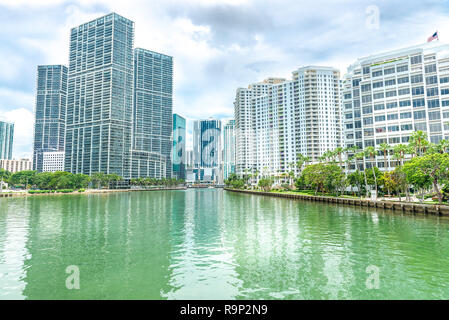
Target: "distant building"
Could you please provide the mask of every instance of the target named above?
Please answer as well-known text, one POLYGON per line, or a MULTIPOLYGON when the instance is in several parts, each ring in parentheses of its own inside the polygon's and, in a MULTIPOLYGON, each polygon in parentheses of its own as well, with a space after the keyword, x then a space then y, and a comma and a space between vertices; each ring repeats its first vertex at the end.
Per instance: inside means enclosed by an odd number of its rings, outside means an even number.
POLYGON ((186 119, 177 114, 173 114, 173 147, 172 151, 173 173, 173 177, 180 179, 186 179, 186 119))
POLYGON ((193 155, 193 150, 187 150, 186 153, 186 167, 189 168, 193 168, 194 164, 193 155))
POLYGON ((32 170, 32 161, 29 159, 9 160, 4 159, 0 159, 0 168, 4 169, 9 172, 13 173, 26 170, 32 170))
MULTIPOLYGON (((44 167, 52 164, 45 164, 43 154, 50 152, 56 152, 58 155, 54 157, 60 157, 60 153, 64 152, 66 107, 67 95, 67 67, 60 65, 44 65, 38 66, 37 75, 37 88, 35 114, 33 154, 33 169, 39 172, 44 172, 44 167)), ((51 159, 55 158, 47 155, 46 159, 51 159)))
POLYGON ((59 152, 43 152, 42 155, 43 165, 42 172, 49 172, 64 171, 64 162, 65 154, 64 150, 59 152))
POLYGON ((194 121, 193 136, 193 167, 197 169, 212 169, 200 171, 197 175, 197 180, 205 180, 219 183, 221 179, 220 175, 221 159, 221 140, 222 128, 221 121, 216 119, 210 119, 206 120, 198 120, 194 121))
POLYGON ((231 173, 235 173, 235 146, 236 142, 235 137, 235 120, 230 120, 224 127, 224 135, 223 158, 223 179, 226 180, 231 173))
POLYGON ((14 124, 8 122, 0 121, 0 159, 6 159, 11 160, 12 158, 13 141, 14 131, 14 124))

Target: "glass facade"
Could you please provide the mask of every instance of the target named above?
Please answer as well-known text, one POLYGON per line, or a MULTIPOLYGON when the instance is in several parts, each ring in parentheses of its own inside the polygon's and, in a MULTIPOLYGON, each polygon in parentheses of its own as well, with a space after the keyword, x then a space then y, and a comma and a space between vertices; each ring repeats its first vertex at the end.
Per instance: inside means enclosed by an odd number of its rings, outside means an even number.
POLYGON ((210 119, 206 120, 198 120, 194 121, 193 136, 194 165, 196 168, 215 168, 219 167, 221 155, 221 134, 222 128, 220 120, 210 119))
MULTIPOLYGON (((172 161, 171 159, 172 141, 173 76, 173 58, 169 56, 136 47, 134 57, 134 97, 133 120, 133 150, 139 151, 139 153, 146 152, 154 154, 158 154, 165 157, 165 166, 166 172, 164 177, 170 178, 172 175, 172 161)), ((132 177, 137 177, 138 173, 134 169, 135 161, 133 161, 132 177)), ((148 165, 154 165, 150 159, 148 165)), ((148 176, 154 177, 149 169, 150 175, 148 176)))
POLYGON ((177 114, 173 114, 173 151, 172 155, 173 169, 173 176, 179 179, 186 179, 186 119, 177 114))
POLYGON ((117 174, 125 178, 130 178, 133 98, 133 58, 134 22, 112 13, 105 16, 71 29, 70 40, 68 78, 65 170, 74 173, 92 174, 96 172, 111 173, 117 174))
POLYGON ((60 65, 44 65, 38 66, 37 75, 37 88, 35 114, 34 134, 33 155, 33 169, 39 172, 43 172, 43 152, 57 152, 64 151, 66 106, 67 90, 67 67, 60 65))
POLYGON ((235 120, 230 120, 224 127, 224 137, 223 160, 223 179, 227 179, 231 173, 235 173, 235 148, 236 144, 235 131, 235 120))
POLYGON ((13 140, 14 130, 14 124, 12 123, 0 121, 0 159, 9 160, 13 159, 12 158, 13 140))

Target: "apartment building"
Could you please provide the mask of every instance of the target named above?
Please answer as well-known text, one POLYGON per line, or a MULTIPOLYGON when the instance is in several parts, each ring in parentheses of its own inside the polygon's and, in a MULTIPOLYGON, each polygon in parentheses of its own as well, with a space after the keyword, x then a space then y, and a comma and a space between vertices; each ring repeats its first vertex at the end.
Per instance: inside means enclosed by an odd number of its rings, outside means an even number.
POLYGON ((33 169, 39 172, 45 171, 43 167, 52 168, 54 164, 53 159, 61 159, 60 153, 64 152, 65 146, 66 109, 67 95, 67 80, 68 72, 67 67, 60 65, 42 65, 37 67, 37 76, 35 116, 34 131, 33 154, 33 169), (56 152, 53 156, 49 155, 50 152, 56 152), (51 163, 44 163, 46 158, 51 163))
POLYGON ((10 160, 4 159, 0 159, 0 168, 10 172, 13 173, 20 172, 18 171, 32 170, 32 161, 29 159, 22 159, 14 160, 16 159, 10 160))
POLYGON ((250 85, 247 89, 241 88, 237 89, 235 104, 236 138, 236 173, 241 175, 248 171, 253 172, 257 171, 263 175, 278 175, 292 170, 296 171, 295 165, 298 159, 298 154, 309 157, 311 162, 317 161, 324 152, 334 149, 342 144, 340 84, 340 75, 338 70, 330 67, 308 66, 294 70, 291 81, 280 78, 270 78, 260 83, 250 85))

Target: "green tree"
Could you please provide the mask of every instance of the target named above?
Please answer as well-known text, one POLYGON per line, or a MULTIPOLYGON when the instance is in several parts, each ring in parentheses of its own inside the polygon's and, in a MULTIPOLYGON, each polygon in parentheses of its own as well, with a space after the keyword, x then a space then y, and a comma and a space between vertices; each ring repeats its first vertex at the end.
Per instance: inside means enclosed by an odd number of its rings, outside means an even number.
MULTIPOLYGON (((375 194, 375 198, 377 198, 378 186, 377 180, 377 176, 375 172, 375 169, 377 169, 376 164, 376 158, 377 152, 373 146, 370 146, 366 148, 364 154, 369 157, 372 161, 371 164, 372 170, 372 174, 371 176, 373 177, 375 194)), ((366 171, 365 174, 366 176, 366 171)))
POLYGON ((433 185, 434 191, 438 197, 439 203, 442 204, 442 195, 439 189, 439 184, 443 182, 448 177, 449 167, 449 154, 445 153, 444 154, 436 153, 431 154, 426 154, 422 156, 418 157, 412 158, 407 164, 410 170, 420 171, 423 175, 428 175, 433 185))
POLYGON ((364 174, 363 174, 358 170, 357 170, 353 172, 349 174, 348 173, 347 180, 348 183, 351 187, 352 193, 354 187, 357 188, 358 192, 356 192, 360 195, 362 195, 362 187, 364 183, 364 174))
POLYGON ((379 151, 380 149, 383 153, 384 159, 384 167, 387 172, 389 166, 388 165, 388 160, 387 156, 389 151, 390 151, 391 147, 389 144, 385 143, 381 143, 379 146, 379 151))
POLYGON ((263 178, 259 180, 258 185, 260 187, 265 191, 269 191, 270 190, 273 183, 273 180, 270 178, 263 178))
POLYGON ((1 193, 3 189, 3 185, 6 180, 7 182, 12 173, 2 168, 0 168, 0 191, 1 193))
POLYGON ((414 150, 414 154, 419 156, 422 155, 425 149, 428 144, 427 137, 426 133, 420 130, 413 132, 410 138, 409 143, 413 148, 414 150))
POLYGON ((33 179, 36 173, 36 171, 28 170, 23 171, 17 172, 11 175, 9 179, 9 183, 16 186, 19 185, 24 185, 27 190, 30 185, 33 185, 33 179))

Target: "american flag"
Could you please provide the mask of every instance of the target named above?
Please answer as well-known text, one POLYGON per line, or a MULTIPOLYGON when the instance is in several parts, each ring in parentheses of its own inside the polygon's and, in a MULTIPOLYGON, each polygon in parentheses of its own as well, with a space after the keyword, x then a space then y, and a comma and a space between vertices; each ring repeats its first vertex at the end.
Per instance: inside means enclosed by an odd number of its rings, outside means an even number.
POLYGON ((439 40, 438 39, 438 35, 437 30, 432 36, 427 39, 427 42, 430 42, 434 40, 435 39, 439 40))

